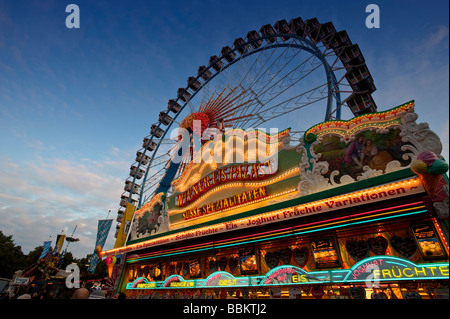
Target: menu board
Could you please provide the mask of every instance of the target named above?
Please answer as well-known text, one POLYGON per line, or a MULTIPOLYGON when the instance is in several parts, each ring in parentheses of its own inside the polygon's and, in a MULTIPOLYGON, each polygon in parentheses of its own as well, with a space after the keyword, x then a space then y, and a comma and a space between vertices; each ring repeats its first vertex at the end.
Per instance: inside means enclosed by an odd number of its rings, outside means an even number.
POLYGON ((339 256, 338 251, 336 248, 336 243, 334 237, 327 237, 325 238, 315 239, 311 241, 311 245, 315 263, 316 264, 316 268, 320 269, 327 268, 337 268, 341 267, 340 259, 339 256))
POLYGON ((423 258, 426 259, 433 259, 445 257, 445 252, 433 226, 430 222, 410 226, 423 258))
POLYGON ((241 272, 242 275, 255 274, 258 272, 257 269, 257 264, 256 260, 257 260, 254 247, 253 249, 248 249, 240 250, 239 253, 241 272))

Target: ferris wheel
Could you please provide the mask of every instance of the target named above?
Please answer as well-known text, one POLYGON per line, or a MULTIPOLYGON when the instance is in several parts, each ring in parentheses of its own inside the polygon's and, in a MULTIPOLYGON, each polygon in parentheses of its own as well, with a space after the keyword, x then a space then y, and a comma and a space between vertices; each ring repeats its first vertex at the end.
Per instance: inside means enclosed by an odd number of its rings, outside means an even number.
POLYGON ((259 31, 253 30, 248 32, 245 38, 240 37, 234 40, 232 46, 224 46, 219 55, 211 56, 208 64, 199 67, 197 75, 188 77, 186 87, 179 88, 151 126, 149 135, 144 137, 141 149, 137 151, 135 161, 130 168, 130 175, 125 182, 124 192, 121 197, 117 220, 121 222, 126 204, 131 203, 139 208, 160 191, 170 192, 170 183, 181 173, 191 157, 175 165, 171 162, 174 152, 178 152, 179 134, 172 134, 179 127, 192 130, 193 120, 201 121, 201 129, 249 128, 274 127, 291 128, 290 135, 291 140, 299 140, 306 129, 319 122, 340 119, 345 111, 354 116, 377 111, 371 94, 376 90, 374 83, 358 45, 352 43, 345 30, 337 32, 331 22, 321 24, 315 17, 304 21, 299 17, 289 20, 279 20, 274 25, 268 24, 262 26, 259 31))

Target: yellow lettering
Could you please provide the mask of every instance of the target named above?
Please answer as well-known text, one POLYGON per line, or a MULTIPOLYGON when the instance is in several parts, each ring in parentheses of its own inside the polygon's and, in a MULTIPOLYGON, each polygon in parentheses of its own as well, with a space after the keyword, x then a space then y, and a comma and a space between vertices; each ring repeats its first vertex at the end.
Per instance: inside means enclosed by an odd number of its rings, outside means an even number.
POLYGON ((266 190, 265 186, 261 187, 260 186, 259 191, 260 197, 265 197, 266 195, 266 190))
POLYGON ((236 284, 236 279, 222 279, 224 280, 219 280, 219 286, 232 286, 236 284))
POLYGON ((403 271, 404 276, 409 277, 413 277, 414 275, 412 273, 412 269, 410 268, 404 268, 403 271), (411 271, 411 274, 410 275, 406 274, 406 270, 411 271))
POLYGON ((261 163, 259 163, 258 165, 257 163, 258 177, 260 177, 264 176, 264 171, 260 168, 264 165, 261 163))
POLYGON ((242 179, 242 167, 240 164, 237 168, 235 179, 240 179, 238 180, 242 179))
POLYGON ((426 267, 431 270, 429 271, 431 271, 433 276, 435 276, 435 271, 433 270, 438 268, 436 267, 432 266, 434 267, 426 267))
POLYGON ((219 179, 219 175, 218 171, 214 171, 212 174, 212 185, 216 184, 219 179))
POLYGON ((206 189, 210 187, 210 181, 209 176, 205 176, 203 180, 205 190, 206 189))
MULTIPOLYGON (((227 180, 227 176, 225 172, 225 170, 229 169, 226 167, 222 169, 220 169, 220 181, 222 182, 227 180)), ((231 176, 231 173, 230 174, 231 176)))
POLYGON ((178 194, 176 197, 176 205, 179 206, 181 205, 182 201, 182 194, 178 194))
POLYGON ((251 177, 253 179, 257 179, 258 177, 258 169, 257 164, 253 164, 252 166, 251 177))
POLYGON ((237 170, 237 167, 235 166, 231 166, 230 169, 230 174, 229 178, 230 180, 237 179, 237 174, 235 174, 237 170))
POLYGON ((440 266, 439 268, 441 275, 445 276, 449 276, 449 271, 448 266, 440 266))
POLYGON ((398 274, 395 273, 395 269, 396 268, 392 267, 392 273, 394 277, 398 278, 402 277, 402 273, 399 267, 395 267, 398 269, 398 274))
POLYGON ((419 273, 424 274, 422 275, 427 276, 426 269, 422 268, 424 269, 420 270, 416 267, 414 269, 417 276, 419 276, 419 273))
POLYGON ((248 169, 250 165, 245 164, 247 165, 244 166, 244 170, 242 176, 243 179, 248 179, 252 177, 249 175, 248 174, 248 169))
POLYGON ((292 282, 294 283, 303 282, 307 282, 307 280, 306 275, 292 275, 292 282))
POLYGON ((191 195, 190 194, 192 190, 190 189, 186 192, 187 194, 186 193, 187 197, 187 201, 190 201, 191 199, 191 195))

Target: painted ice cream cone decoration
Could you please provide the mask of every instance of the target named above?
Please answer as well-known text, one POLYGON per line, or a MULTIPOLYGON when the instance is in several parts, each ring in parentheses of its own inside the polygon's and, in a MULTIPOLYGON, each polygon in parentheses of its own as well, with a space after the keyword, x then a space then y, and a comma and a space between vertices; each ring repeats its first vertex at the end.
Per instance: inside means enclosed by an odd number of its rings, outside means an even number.
POLYGON ((116 257, 115 256, 113 257, 110 256, 105 259, 105 264, 107 265, 108 269, 108 277, 111 278, 113 270, 114 265, 116 261, 116 257))
POLYGON ((418 155, 417 159, 411 163, 411 169, 414 173, 418 174, 420 178, 423 185, 433 201, 438 200, 438 197, 441 197, 441 191, 442 187, 446 184, 445 180, 442 175, 443 174, 448 171, 449 165, 443 160, 438 158, 438 157, 435 153, 428 151, 424 151, 418 155))
POLYGON ((115 264, 110 264, 106 265, 108 266, 108 277, 111 278, 114 265, 115 264))
POLYGON ((424 173, 419 175, 421 181, 431 198, 434 198, 436 194, 436 190, 440 180, 443 179, 442 176, 434 174, 424 173))

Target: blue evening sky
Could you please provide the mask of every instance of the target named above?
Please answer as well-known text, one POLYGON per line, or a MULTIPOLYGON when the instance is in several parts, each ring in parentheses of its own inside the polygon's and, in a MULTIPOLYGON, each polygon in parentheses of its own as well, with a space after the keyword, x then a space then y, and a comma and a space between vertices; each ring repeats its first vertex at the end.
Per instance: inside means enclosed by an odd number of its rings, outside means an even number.
MULTIPOLYGON (((281 19, 317 17, 320 22, 332 21, 337 30, 346 29, 353 43, 358 43, 377 87, 373 97, 381 111, 415 99, 419 122, 426 122, 442 139, 445 159, 449 160, 449 4, 447 0, 411 1, 359 1, 355 0, 335 1, 284 0, 272 1, 143 1, 57 0, 49 1, 0 0, 0 230, 13 237, 26 253, 51 237, 53 242, 62 229, 68 236, 78 224, 75 236, 82 240, 69 248, 76 257, 84 257, 94 249, 97 220, 106 217, 108 212, 115 218, 124 183, 144 136, 149 134, 150 125, 157 120, 158 113, 166 108, 168 100, 175 97, 178 87, 185 87, 187 78, 197 74, 198 66, 208 64, 210 55, 219 55, 222 46, 231 45, 236 37, 245 37, 247 32, 281 19), (69 29, 65 27, 66 5, 76 3, 81 11, 81 29, 69 29), (365 8, 368 3, 379 4, 382 22, 379 29, 367 29, 365 8)), ((105 248, 113 248, 115 221, 105 248)))

